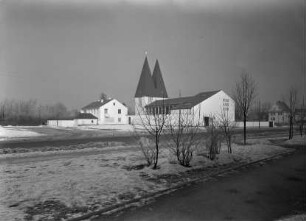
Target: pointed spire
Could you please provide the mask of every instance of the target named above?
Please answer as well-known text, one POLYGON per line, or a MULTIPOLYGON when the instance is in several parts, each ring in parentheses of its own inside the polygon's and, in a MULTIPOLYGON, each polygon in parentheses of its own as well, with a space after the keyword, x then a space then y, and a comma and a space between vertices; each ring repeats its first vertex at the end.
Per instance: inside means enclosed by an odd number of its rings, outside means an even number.
POLYGON ((155 66, 154 68, 152 77, 156 93, 155 94, 156 97, 168 98, 168 97, 165 85, 163 79, 159 64, 158 60, 156 60, 155 66))
POLYGON ((135 97, 142 97, 146 96, 151 97, 155 97, 155 90, 151 75, 151 71, 148 62, 147 57, 146 55, 145 59, 140 77, 135 95, 135 97))

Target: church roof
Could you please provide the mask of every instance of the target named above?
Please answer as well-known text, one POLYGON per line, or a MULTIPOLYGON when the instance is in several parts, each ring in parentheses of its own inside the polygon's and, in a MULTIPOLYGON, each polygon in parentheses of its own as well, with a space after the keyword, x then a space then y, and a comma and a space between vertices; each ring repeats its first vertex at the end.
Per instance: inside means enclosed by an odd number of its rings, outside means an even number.
POLYGON ((155 88, 156 93, 155 97, 168 98, 168 97, 166 89, 161 72, 158 60, 156 60, 155 66, 154 68, 152 77, 155 88))
POLYGON ((151 75, 151 71, 148 62, 147 58, 146 56, 143 66, 142 71, 140 77, 135 95, 135 97, 142 97, 146 96, 151 97, 155 97, 155 89, 153 81, 151 75))
POLYGON ((175 98, 163 100, 158 100, 153 102, 146 106, 146 108, 149 107, 171 106, 172 111, 173 110, 184 109, 189 109, 202 102, 212 96, 221 91, 222 90, 217 90, 219 91, 213 91, 203 92, 198 94, 194 96, 184 97, 175 98))

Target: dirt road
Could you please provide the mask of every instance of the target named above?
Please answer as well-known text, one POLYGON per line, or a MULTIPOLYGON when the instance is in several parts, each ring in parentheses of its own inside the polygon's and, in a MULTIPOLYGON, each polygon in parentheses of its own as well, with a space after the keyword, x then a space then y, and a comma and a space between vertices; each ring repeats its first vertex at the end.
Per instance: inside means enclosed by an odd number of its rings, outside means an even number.
POLYGON ((306 212, 306 151, 300 149, 293 154, 285 158, 271 161, 263 165, 252 166, 228 175, 220 177, 182 189, 176 191, 171 194, 160 197, 153 203, 143 207, 127 211, 118 215, 104 216, 94 219, 95 221, 114 220, 274 220, 280 217, 299 212, 306 212))

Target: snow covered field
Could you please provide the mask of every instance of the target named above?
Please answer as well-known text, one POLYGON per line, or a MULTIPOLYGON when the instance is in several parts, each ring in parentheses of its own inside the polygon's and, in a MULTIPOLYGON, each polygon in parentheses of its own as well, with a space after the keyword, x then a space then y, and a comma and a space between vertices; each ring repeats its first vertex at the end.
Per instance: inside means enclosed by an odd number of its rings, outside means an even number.
POLYGON ((26 127, 21 127, 11 126, 13 127, 8 126, 4 127, 0 126, 0 141, 2 140, 6 140, 12 138, 19 138, 30 137, 34 137, 44 135, 42 134, 28 130, 26 127))
MULTIPOLYGON (((107 148, 101 153, 94 152, 90 155, 81 155, 71 158, 59 157, 46 160, 28 160, 15 163, 11 163, 6 161, 0 162, 0 215, 3 220, 54 220, 63 217, 75 217, 85 213, 123 202, 168 188, 183 182, 187 182, 189 178, 185 171, 205 168, 214 169, 236 163, 250 162, 292 150, 272 145, 265 139, 255 140, 247 140, 251 145, 243 146, 233 144, 233 154, 228 154, 224 145, 217 160, 212 161, 203 156, 203 150, 199 149, 195 155, 191 168, 185 168, 175 163, 175 159, 167 149, 162 149, 161 157, 159 162, 160 170, 153 170, 144 166, 145 162, 140 151, 136 147, 132 149, 124 146, 107 148)), ((6 158, 17 158, 24 157, 25 153, 5 154, 6 158)), ((296 137, 294 142, 298 143, 305 142, 305 136, 302 140, 296 137)), ((73 153, 77 150, 69 150, 73 153)))

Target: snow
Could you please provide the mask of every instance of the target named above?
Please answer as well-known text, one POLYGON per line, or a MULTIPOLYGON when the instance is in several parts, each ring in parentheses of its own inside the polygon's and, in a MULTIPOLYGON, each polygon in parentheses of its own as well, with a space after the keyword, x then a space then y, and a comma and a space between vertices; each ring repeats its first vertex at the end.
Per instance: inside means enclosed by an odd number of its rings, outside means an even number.
POLYGON ((283 218, 278 219, 277 221, 301 221, 306 220, 306 214, 297 214, 299 215, 294 215, 283 218))
POLYGON ((306 145, 306 135, 300 136, 301 135, 298 135, 294 136, 291 140, 287 140, 285 143, 285 144, 292 145, 306 145))
POLYGON ((15 138, 32 137, 44 135, 39 133, 31 131, 25 127, 18 127, 8 126, 4 127, 0 126, 0 140, 5 140, 9 138, 15 138))
POLYGON ((51 146, 45 146, 38 149, 32 149, 19 147, 13 148, 6 148, 0 149, 0 159, 7 160, 17 158, 24 158, 44 156, 58 155, 60 156, 67 155, 73 153, 77 153, 100 152, 104 152, 109 149, 111 148, 113 150, 134 147, 132 146, 124 145, 120 142, 94 142, 96 143, 92 143, 73 145, 59 146, 55 147, 51 146), (109 146, 105 146, 106 144, 111 145, 109 146))
POLYGON ((119 125, 121 124, 111 124, 107 125, 100 125, 80 126, 76 127, 77 129, 82 130, 109 130, 126 131, 133 131, 133 126, 131 125, 125 124, 119 125))
MULTIPOLYGON (((131 166, 146 164, 141 152, 137 147, 132 148, 128 146, 113 147, 105 148, 102 153, 96 152, 95 146, 85 150, 94 152, 90 155, 80 155, 70 158, 60 157, 46 160, 31 160, 31 155, 28 155, 29 159, 18 163, 0 162, 0 214, 3 220, 22 220, 26 214, 26 208, 35 206, 39 203, 49 200, 54 200, 59 201, 69 207, 84 206, 89 207, 90 210, 95 210, 143 196, 149 193, 153 193, 164 190, 177 183, 169 183, 162 179, 158 179, 158 182, 151 181, 159 176, 172 174, 176 175, 197 168, 201 168, 222 165, 226 165, 233 162, 250 162, 289 151, 288 149, 282 147, 271 145, 267 140, 262 139, 258 140, 250 140, 250 145, 242 146, 235 144, 232 145, 233 153, 228 155, 226 146, 222 146, 221 152, 216 160, 212 161, 202 155, 205 151, 198 149, 194 157, 191 168, 183 167, 175 163, 175 159, 168 149, 162 149, 159 161, 160 169, 156 170, 146 167, 139 170, 130 170, 131 166)), ((10 154, 10 159, 23 157, 26 155, 18 154, 10 154)), ((51 214, 38 214, 43 219, 51 214)), ((81 154, 83 150, 70 150, 70 152, 79 151, 81 154)), ((81 215, 79 214, 70 214, 70 217, 81 215)), ((47 154, 45 153, 35 153, 38 154, 47 154)))

